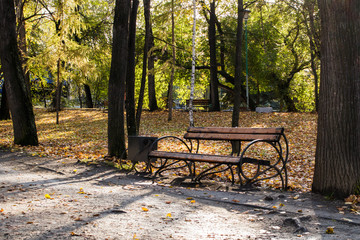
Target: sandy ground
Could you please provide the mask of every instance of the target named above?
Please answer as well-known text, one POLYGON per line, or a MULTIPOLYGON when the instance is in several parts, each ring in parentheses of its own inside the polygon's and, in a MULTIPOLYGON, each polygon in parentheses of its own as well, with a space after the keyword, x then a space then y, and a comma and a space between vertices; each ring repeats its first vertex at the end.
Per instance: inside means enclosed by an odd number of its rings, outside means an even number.
POLYGON ((0 239, 176 239, 360 239, 360 216, 346 210, 341 214, 337 208, 345 204, 340 201, 327 201, 322 197, 314 194, 263 190, 246 191, 230 185, 209 182, 195 187, 170 183, 170 179, 155 183, 150 179, 132 173, 126 174, 105 165, 85 165, 72 160, 32 157, 22 153, 13 153, 0 150, 0 239), (334 234, 325 233, 329 227, 333 228, 334 234))

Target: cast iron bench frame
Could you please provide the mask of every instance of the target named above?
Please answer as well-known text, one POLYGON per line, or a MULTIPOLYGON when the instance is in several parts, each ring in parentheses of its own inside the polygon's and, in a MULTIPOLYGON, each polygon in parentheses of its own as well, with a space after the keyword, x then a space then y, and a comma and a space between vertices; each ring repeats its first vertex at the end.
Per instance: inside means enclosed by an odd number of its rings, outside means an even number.
POLYGON ((284 190, 287 190, 287 171, 286 167, 289 151, 288 142, 284 133, 284 128, 237 128, 215 127, 189 127, 183 139, 173 136, 167 136, 159 138, 152 144, 156 147, 158 142, 171 138, 180 141, 181 144, 184 144, 188 152, 175 152, 151 150, 155 148, 150 147, 148 158, 147 169, 151 172, 157 168, 153 176, 155 178, 163 172, 172 169, 187 167, 189 170, 189 175, 193 181, 198 182, 203 178, 208 175, 229 170, 232 177, 232 185, 235 181, 235 176, 233 166, 237 167, 237 172, 241 185, 246 185, 254 183, 258 181, 273 178, 279 176, 284 190), (199 154, 200 142, 203 140, 229 141, 233 143, 238 143, 239 148, 239 152, 233 152, 229 155, 221 155, 199 154), (246 157, 245 154, 250 147, 261 142, 269 144, 276 150, 277 158, 272 164, 270 160, 265 160, 254 158, 246 157), (257 165, 257 171, 255 175, 250 177, 243 172, 242 167, 243 163, 248 163, 257 165), (199 162, 215 164, 195 176, 196 165, 199 162), (261 175, 272 169, 276 171, 275 175, 261 177, 261 175), (241 141, 249 142, 242 151, 241 149, 241 141), (211 171, 225 164, 225 168, 220 171, 211 171), (160 164, 156 166, 155 161, 160 159, 160 164), (260 166, 265 166, 265 170, 260 170, 260 166), (183 165, 177 166, 180 162, 183 165))

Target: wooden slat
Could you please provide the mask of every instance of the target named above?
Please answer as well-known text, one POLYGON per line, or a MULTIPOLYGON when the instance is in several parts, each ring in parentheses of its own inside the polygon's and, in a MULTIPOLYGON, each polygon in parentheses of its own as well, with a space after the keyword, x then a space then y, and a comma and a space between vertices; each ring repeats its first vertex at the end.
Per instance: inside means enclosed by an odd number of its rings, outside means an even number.
POLYGON ((251 158, 244 157, 242 160, 243 163, 248 163, 257 164, 261 165, 270 166, 270 161, 268 160, 263 160, 259 159, 251 158))
MULTIPOLYGON (((194 106, 205 106, 210 104, 210 100, 208 99, 193 99, 193 102, 192 102, 194 106)), ((186 105, 188 106, 190 101, 191 100, 186 100, 186 105)))
MULTIPOLYGON (((240 159, 239 157, 227 156, 216 155, 202 154, 185 153, 179 152, 172 152, 158 151, 157 150, 149 152, 149 157, 156 158, 162 158, 178 160, 195 161, 200 162, 217 163, 230 164, 235 165, 239 163, 240 159)), ((249 163, 262 165, 269 166, 271 161, 252 158, 246 158, 248 157, 244 158, 243 158, 242 162, 245 163, 249 163)))
POLYGON ((202 133, 222 133, 227 134, 225 133, 234 134, 282 134, 284 130, 284 128, 247 128, 227 127, 189 127, 187 131, 187 132, 202 133))
POLYGON ((190 139, 209 140, 219 140, 240 141, 250 141, 259 139, 262 140, 275 142, 279 141, 280 135, 276 134, 232 134, 212 133, 199 133, 189 132, 184 135, 185 140, 186 139, 190 139))
POLYGON ((232 164, 238 164, 240 159, 239 157, 227 156, 214 155, 202 154, 185 153, 179 152, 174 152, 156 151, 152 151, 149 153, 149 157, 158 158, 174 159, 179 160, 195 161, 202 162, 232 164))

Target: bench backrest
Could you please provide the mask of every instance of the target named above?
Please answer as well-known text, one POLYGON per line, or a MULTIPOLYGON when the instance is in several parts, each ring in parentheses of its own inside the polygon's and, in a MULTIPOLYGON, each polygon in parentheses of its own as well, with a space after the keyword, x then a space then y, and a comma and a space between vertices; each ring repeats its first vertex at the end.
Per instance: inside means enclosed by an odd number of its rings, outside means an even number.
MULTIPOLYGON (((193 99, 193 105, 198 105, 196 104, 203 105, 208 105, 210 104, 210 100, 208 99, 193 99)), ((190 101, 191 100, 186 100, 186 104, 189 105, 190 101)))
POLYGON ((218 140, 241 141, 251 141, 259 139, 267 141, 275 142, 279 141, 284 131, 284 128, 239 128, 217 127, 189 127, 186 134, 184 136, 185 139, 211 140, 218 140))

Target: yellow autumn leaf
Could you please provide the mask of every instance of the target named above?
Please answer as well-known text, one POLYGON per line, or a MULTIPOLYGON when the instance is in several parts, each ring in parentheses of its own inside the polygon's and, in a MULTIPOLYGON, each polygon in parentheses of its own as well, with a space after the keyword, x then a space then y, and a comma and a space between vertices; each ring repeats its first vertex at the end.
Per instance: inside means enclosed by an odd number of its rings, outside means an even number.
POLYGON ((73 172, 76 173, 77 171, 77 169, 74 169, 73 172))
POLYGON ((4 209, 2 208, 1 207, 0 212, 4 212, 4 209))
POLYGON ((334 234, 334 228, 332 227, 328 227, 326 231, 326 234, 334 234))
POLYGON ((142 207, 142 209, 145 213, 146 212, 150 210, 145 207, 142 207))
POLYGON ((172 217, 171 213, 168 213, 166 216, 167 218, 171 218, 172 217))
POLYGON ((195 203, 195 200, 192 200, 189 202, 194 203, 195 203))
POLYGON ((190 197, 187 197, 186 200, 192 200, 194 198, 190 197))
POLYGON ((45 198, 49 199, 53 199, 49 194, 45 194, 45 198))
POLYGON ((280 208, 281 207, 285 205, 282 203, 279 204, 280 208))

